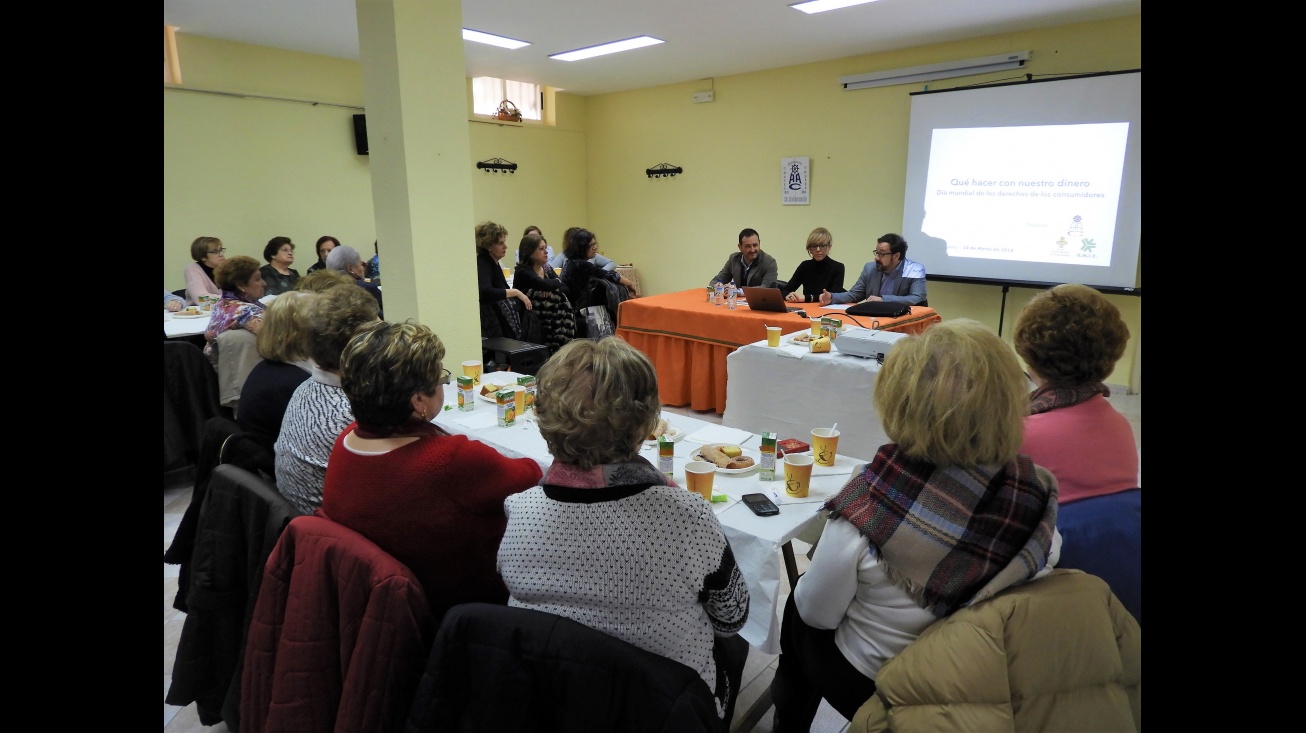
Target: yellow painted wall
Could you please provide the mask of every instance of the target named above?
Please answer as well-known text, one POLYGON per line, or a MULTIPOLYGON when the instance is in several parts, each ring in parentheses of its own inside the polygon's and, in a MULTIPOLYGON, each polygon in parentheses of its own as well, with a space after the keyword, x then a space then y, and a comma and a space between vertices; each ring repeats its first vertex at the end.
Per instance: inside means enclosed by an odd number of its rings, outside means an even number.
MULTIPOLYGON (((183 287, 182 270, 190 262, 189 243, 199 235, 219 236, 231 255, 249 255, 262 262, 262 248, 272 236, 289 236, 297 245, 295 267, 303 274, 315 259, 313 243, 327 233, 369 255, 376 237, 368 156, 356 155, 351 119, 358 109, 198 93, 164 87, 165 194, 163 284, 168 291, 183 287)), ((540 226, 552 243, 560 243, 562 230, 587 218, 585 99, 558 93, 555 103, 559 125, 514 127, 468 122, 472 161, 501 157, 520 164, 515 175, 472 173, 475 220, 491 219, 508 227, 513 257, 520 232, 528 225, 540 226)), ((185 88, 280 97, 362 107, 361 71, 358 62, 200 37, 177 34, 185 88)), ((474 261, 472 231, 449 233, 467 241, 468 270, 474 261)), ((430 285, 437 288, 444 273, 434 273, 430 285)))
MULTIPOLYGON (((1141 16, 969 40, 586 98, 558 93, 554 103, 557 125, 512 127, 469 122, 472 161, 503 157, 520 165, 516 175, 473 173, 475 220, 493 219, 509 228, 512 251, 524 226, 538 224, 556 248, 566 227, 580 224, 595 230, 605 255, 638 265, 643 291, 652 295, 704 285, 733 250, 740 228, 755 227, 786 279, 801 260, 806 233, 820 225, 834 233, 833 257, 846 264, 850 286, 878 235, 901 228, 910 97, 923 84, 844 92, 837 83, 838 76, 1030 49, 1035 53, 1025 71, 1039 76, 1141 68, 1141 16), (811 206, 779 205, 780 159, 789 156, 811 157, 811 206), (649 180, 643 170, 661 163, 683 166, 684 175, 649 180), (692 93, 714 88, 715 103, 692 104, 692 93)), ((202 234, 222 237, 232 253, 261 257, 262 246, 271 236, 290 235, 299 246, 297 268, 303 272, 312 261, 311 243, 327 232, 362 250, 375 238, 368 161, 354 152, 351 117, 357 110, 200 94, 164 89, 165 169, 164 287, 179 289, 191 239, 202 234)), ((185 86, 362 106, 361 75, 357 62, 177 34, 185 86)), ((931 282, 930 303, 945 318, 972 317, 1009 336, 1016 315, 1035 290, 1012 289, 1003 312, 1000 287, 931 282)), ((1122 310, 1134 338, 1108 383, 1139 388, 1135 360, 1141 339, 1141 299, 1109 295, 1122 310)), ((935 89, 1010 77, 1013 71, 934 82, 935 89)))
MULTIPOLYGON (((833 257, 846 265, 849 287, 867 260, 876 236, 901 229, 911 92, 923 89, 922 83, 847 92, 836 83, 839 76, 1031 49, 1034 55, 1023 71, 1042 76, 1141 68, 1141 17, 1134 17, 995 36, 593 97, 588 104, 590 223, 609 257, 638 265, 643 288, 650 295, 705 285, 736 247, 738 230, 748 226, 760 231, 763 249, 778 259, 781 278, 787 278, 804 258, 805 236, 816 226, 826 226, 834 236, 833 257), (792 156, 810 156, 811 205, 780 205, 780 159, 792 156), (683 167, 686 173, 674 178, 648 179, 643 170, 662 162, 683 167), (692 93, 714 88, 714 103, 693 104, 692 93)), ((931 282, 929 303, 945 318, 970 317, 997 329, 1002 316, 1004 337, 1009 338, 1016 314, 1036 291, 1012 289, 1003 315, 1001 287, 931 282)), ((1139 297, 1110 296, 1126 317, 1134 338, 1108 383, 1129 386, 1141 330, 1139 297)), ((932 90, 1016 76, 1011 71, 932 82, 932 90)))

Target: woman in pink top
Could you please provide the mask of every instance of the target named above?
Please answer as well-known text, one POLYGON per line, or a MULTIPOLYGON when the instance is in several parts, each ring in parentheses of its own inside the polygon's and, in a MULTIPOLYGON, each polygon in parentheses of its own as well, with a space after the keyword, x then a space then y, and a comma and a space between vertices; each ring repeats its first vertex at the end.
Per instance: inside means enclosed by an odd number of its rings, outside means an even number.
POLYGON ((1118 309, 1097 291, 1081 284, 1064 284, 1038 294, 1017 317, 1014 344, 1037 388, 1031 395, 1031 414, 1026 420, 1022 452, 1055 475, 1059 483, 1059 503, 1064 504, 1091 497, 1117 493, 1140 486, 1139 459, 1132 429, 1127 419, 1107 402, 1111 390, 1103 383, 1123 353, 1130 333, 1118 309))

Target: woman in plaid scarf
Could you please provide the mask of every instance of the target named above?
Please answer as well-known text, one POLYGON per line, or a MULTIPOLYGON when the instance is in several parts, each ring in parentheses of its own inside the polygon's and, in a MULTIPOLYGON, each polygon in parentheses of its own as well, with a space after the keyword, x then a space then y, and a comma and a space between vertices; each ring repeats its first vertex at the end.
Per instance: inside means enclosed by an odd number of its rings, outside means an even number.
POLYGON ((1056 480, 1019 452, 1028 402, 1025 378, 1014 353, 1000 338, 976 321, 961 319, 938 324, 921 335, 900 342, 886 359, 875 384, 874 401, 892 441, 825 506, 832 512, 809 568, 790 596, 783 618, 780 663, 772 686, 776 709, 774 731, 807 731, 823 697, 847 719, 875 692, 875 677, 882 663, 897 654, 935 621, 1006 588, 1050 572, 1056 561, 1056 480))

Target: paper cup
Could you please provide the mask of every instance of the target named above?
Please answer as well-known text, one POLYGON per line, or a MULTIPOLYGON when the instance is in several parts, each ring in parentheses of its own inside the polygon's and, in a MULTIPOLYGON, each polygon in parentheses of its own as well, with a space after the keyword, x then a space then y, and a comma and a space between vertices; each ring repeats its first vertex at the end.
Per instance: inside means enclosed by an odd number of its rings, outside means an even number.
POLYGON ((516 416, 523 416, 525 413, 525 403, 527 392, 525 386, 515 385, 507 385, 502 389, 510 389, 514 391, 514 397, 516 416))
POLYGON ((815 459, 815 464, 828 467, 834 465, 838 446, 840 431, 827 428, 817 428, 812 430, 812 455, 815 459))
POLYGON ((781 327, 767 327, 767 343, 768 347, 777 347, 780 345, 781 331, 781 327))
POLYGON ((804 454, 787 454, 784 458, 785 488, 786 495, 793 498, 803 498, 808 496, 813 463, 812 456, 804 454))
POLYGON ((711 503, 713 482, 717 466, 707 461, 691 461, 685 465, 685 470, 688 490, 698 494, 711 503))
POLYGON ((474 383, 479 383, 482 372, 482 361, 474 359, 462 362, 463 375, 472 377, 474 383))
POLYGON ((816 318, 811 318, 810 335, 814 337, 817 337, 821 335, 821 317, 814 317, 816 318))

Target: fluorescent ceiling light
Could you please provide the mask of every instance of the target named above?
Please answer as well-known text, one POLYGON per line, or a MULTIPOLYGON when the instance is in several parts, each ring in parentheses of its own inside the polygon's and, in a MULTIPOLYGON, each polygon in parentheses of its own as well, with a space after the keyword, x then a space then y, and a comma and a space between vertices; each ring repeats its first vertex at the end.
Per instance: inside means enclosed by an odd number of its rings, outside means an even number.
POLYGON ((462 30, 462 36, 464 40, 476 42, 513 50, 527 46, 532 44, 527 42, 491 34, 464 28, 462 30))
POLYGON ((551 59, 567 61, 574 61, 664 43, 663 40, 647 36, 641 36, 620 41, 579 49, 557 54, 549 55, 551 59))
POLYGON ((876 0, 809 0, 809 1, 792 4, 789 6, 808 14, 812 14, 868 3, 876 0))

